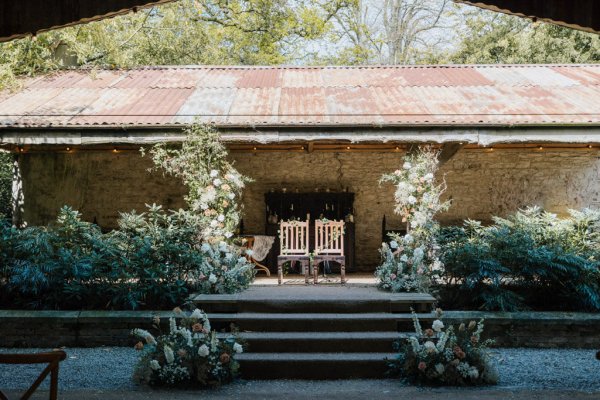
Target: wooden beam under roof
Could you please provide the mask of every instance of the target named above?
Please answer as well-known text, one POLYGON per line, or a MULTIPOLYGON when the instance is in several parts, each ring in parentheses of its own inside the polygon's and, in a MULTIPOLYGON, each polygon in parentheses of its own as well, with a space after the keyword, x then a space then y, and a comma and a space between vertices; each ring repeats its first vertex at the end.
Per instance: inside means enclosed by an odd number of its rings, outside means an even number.
POLYGON ((58 28, 81 24, 112 17, 134 11, 140 8, 153 6, 170 2, 174 0, 100 0, 96 1, 88 0, 6 0, 0 2, 0 42, 3 42, 36 34, 58 28))
POLYGON ((575 29, 593 33, 600 33, 600 1, 594 0, 487 0, 480 1, 473 0, 453 0, 457 3, 462 3, 493 11, 546 22, 575 29))

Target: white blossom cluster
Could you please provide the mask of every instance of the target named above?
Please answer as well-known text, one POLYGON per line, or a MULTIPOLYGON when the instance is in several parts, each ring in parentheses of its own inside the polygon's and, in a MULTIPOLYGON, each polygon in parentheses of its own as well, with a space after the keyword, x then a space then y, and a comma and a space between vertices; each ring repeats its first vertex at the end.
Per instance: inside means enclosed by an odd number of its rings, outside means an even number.
MULTIPOLYGON (((224 382, 232 379, 237 369, 237 363, 234 359, 235 355, 243 352, 243 346, 232 336, 222 340, 217 337, 216 332, 212 331, 208 317, 203 311, 196 309, 188 317, 178 308, 175 316, 169 319, 169 333, 154 338, 149 332, 142 329, 134 329, 131 334, 145 340, 146 344, 139 342, 135 349, 142 350, 142 355, 136 369, 138 378, 142 382, 157 385, 174 385, 178 383, 197 380, 198 384, 205 385, 211 382, 224 382), (181 318, 179 325, 175 317, 181 318)), ((155 325, 160 324, 160 319, 155 316, 155 325)))
MULTIPOLYGON (((427 383, 450 385, 466 385, 495 383, 497 379, 497 371, 486 351, 489 341, 481 342, 481 335, 483 331, 483 320, 478 323, 471 321, 468 326, 462 323, 456 331, 452 325, 446 328, 441 319, 434 320, 429 329, 423 329, 415 313, 413 311, 413 321, 415 328, 415 336, 409 337, 408 342, 402 346, 398 364, 401 374, 416 381, 427 383)), ((441 310, 438 309, 438 317, 441 317, 441 310)))
POLYGON ((382 177, 381 182, 391 182, 397 186, 394 196, 396 205, 395 212, 401 215, 402 221, 406 223, 408 234, 402 237, 396 235, 389 245, 383 243, 380 252, 382 256, 382 263, 375 272, 381 288, 395 292, 410 291, 426 291, 431 277, 441 273, 443 269, 443 265, 439 258, 439 248, 436 243, 434 232, 439 228, 434 219, 435 214, 448 208, 449 202, 441 202, 440 198, 444 188, 443 184, 436 184, 434 177, 438 168, 437 153, 429 148, 422 148, 419 152, 405 156, 403 167, 391 174, 387 174, 382 177))
POLYGON ((204 187, 202 184, 190 189, 196 192, 189 196, 192 201, 192 208, 200 217, 202 230, 201 234, 203 239, 208 240, 215 238, 231 238, 236 227, 240 219, 240 214, 238 200, 245 185, 243 177, 231 166, 227 171, 221 171, 214 169, 209 172, 209 177, 204 179, 207 183, 204 187))

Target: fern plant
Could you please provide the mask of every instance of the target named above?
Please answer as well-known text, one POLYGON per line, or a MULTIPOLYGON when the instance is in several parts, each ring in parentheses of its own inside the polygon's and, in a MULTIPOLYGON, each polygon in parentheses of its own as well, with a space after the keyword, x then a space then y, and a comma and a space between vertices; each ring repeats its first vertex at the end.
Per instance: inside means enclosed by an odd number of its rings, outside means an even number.
POLYGON ((598 229, 599 213, 591 210, 571 211, 571 218, 561 219, 538 208, 528 208, 506 218, 495 218, 491 226, 482 226, 479 222, 467 220, 462 227, 445 228, 439 238, 443 250, 443 258, 446 268, 444 277, 446 282, 460 285, 461 297, 471 299, 471 305, 488 310, 513 311, 539 305, 541 299, 553 299, 558 308, 583 310, 600 310, 600 272, 598 259, 599 241, 598 229))

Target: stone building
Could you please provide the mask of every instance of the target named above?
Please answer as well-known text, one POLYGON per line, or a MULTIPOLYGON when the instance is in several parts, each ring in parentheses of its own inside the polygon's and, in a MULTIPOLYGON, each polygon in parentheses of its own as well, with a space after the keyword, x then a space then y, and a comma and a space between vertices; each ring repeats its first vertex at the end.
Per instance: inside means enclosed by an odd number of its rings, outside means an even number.
POLYGON ((16 154, 18 178, 15 183, 15 196, 20 203, 14 217, 33 225, 51 222, 65 203, 81 211, 84 218, 108 229, 114 227, 120 211, 144 210, 147 203, 157 203, 169 208, 182 208, 184 189, 178 181, 147 171, 152 162, 140 155, 139 147, 162 141, 178 142, 183 138, 182 128, 196 119, 219 126, 238 169, 255 180, 244 193, 244 232, 257 234, 269 231, 269 212, 265 203, 268 193, 302 193, 353 194, 353 205, 342 210, 342 217, 354 216, 356 270, 372 270, 377 263, 384 215, 387 229, 401 228, 400 218, 393 213, 393 187, 377 183, 382 174, 398 169, 404 153, 417 144, 430 143, 441 148, 442 169, 438 178, 447 181, 446 197, 452 199, 452 208, 439 217, 442 224, 458 223, 467 217, 487 221, 494 215, 505 215, 525 206, 538 205, 564 216, 569 208, 597 207, 600 201, 600 65, 543 65, 480 66, 310 67, 158 67, 129 70, 67 71, 27 80, 20 91, 0 93, 0 145, 16 154))

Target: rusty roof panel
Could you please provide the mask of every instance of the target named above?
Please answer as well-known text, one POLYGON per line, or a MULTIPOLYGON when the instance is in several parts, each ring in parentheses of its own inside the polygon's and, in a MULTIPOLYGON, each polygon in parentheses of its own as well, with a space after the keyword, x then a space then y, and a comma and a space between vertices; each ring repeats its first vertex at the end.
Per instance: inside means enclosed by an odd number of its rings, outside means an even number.
POLYGON ((488 65, 466 66, 451 66, 286 67, 230 67, 208 66, 151 67, 127 70, 65 71, 23 80, 23 89, 18 92, 0 92, 0 123, 4 126, 71 126, 102 125, 118 127, 122 125, 158 125, 189 124, 196 118, 221 126, 296 126, 307 125, 326 126, 453 125, 536 124, 600 124, 600 65, 488 65))
POLYGON ((262 87, 260 88, 242 88, 238 89, 228 114, 227 123, 234 125, 245 125, 277 123, 278 119, 278 115, 279 101, 281 88, 274 88, 262 87))
POLYGON ((286 88, 287 87, 322 87, 324 83, 322 78, 321 69, 311 68, 302 69, 298 68, 284 69, 282 75, 282 87, 286 88))
POLYGON ((329 117, 322 112, 327 109, 326 96, 322 87, 285 87, 281 89, 281 95, 278 112, 279 122, 283 124, 294 124, 323 123, 329 121, 329 117))
POLYGON ((192 123, 196 117, 203 116, 202 120, 208 123, 225 124, 228 115, 236 93, 236 89, 231 87, 227 88, 200 88, 195 90, 186 100, 178 110, 174 119, 175 123, 192 123))
POLYGON ((281 81, 282 69, 250 69, 245 71, 244 72, 243 76, 237 83, 237 87, 242 88, 273 88, 281 86, 281 81))

